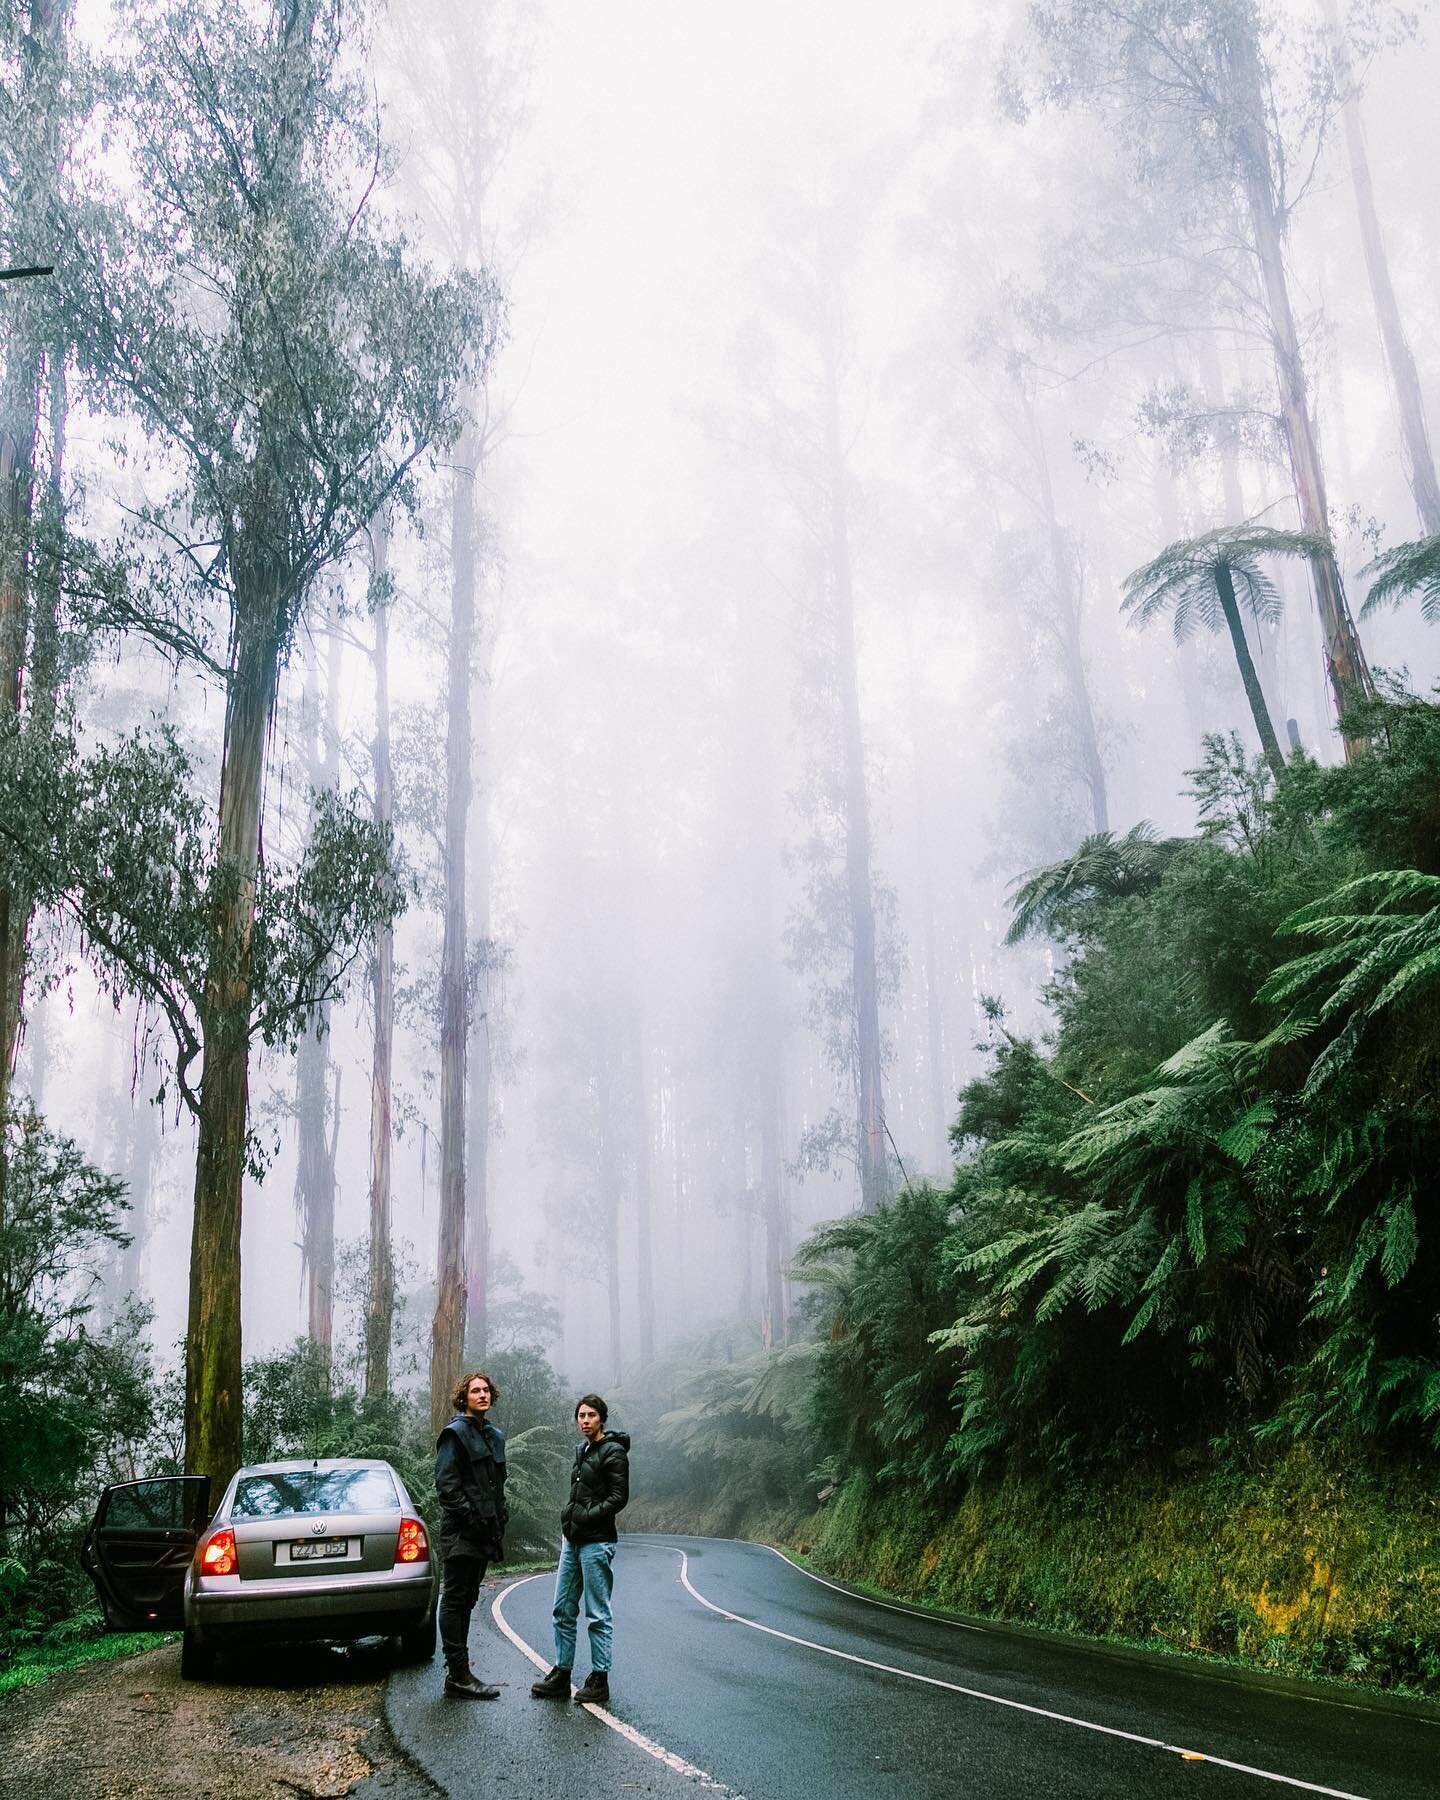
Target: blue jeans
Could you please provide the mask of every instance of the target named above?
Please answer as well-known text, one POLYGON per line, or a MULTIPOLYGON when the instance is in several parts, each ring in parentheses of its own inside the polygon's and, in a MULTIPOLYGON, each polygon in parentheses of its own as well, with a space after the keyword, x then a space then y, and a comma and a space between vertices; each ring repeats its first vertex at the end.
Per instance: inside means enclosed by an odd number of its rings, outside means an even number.
POLYGON ((613 1560, 616 1548, 615 1543, 592 1543, 576 1546, 562 1540, 556 1581, 553 1617, 556 1666, 573 1670, 576 1649, 578 1612, 583 1593, 593 1671, 606 1674, 611 1669, 613 1560))

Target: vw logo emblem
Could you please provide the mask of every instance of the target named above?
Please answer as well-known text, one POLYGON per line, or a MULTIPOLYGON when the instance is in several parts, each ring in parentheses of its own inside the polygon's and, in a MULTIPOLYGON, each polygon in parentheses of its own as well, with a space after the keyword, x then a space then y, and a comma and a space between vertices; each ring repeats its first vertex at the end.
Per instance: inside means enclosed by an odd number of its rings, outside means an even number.
POLYGON ((318 1520, 312 1524, 311 1529, 312 1534, 317 1535, 324 1535, 327 1530, 327 1522, 323 1520, 318 1520))

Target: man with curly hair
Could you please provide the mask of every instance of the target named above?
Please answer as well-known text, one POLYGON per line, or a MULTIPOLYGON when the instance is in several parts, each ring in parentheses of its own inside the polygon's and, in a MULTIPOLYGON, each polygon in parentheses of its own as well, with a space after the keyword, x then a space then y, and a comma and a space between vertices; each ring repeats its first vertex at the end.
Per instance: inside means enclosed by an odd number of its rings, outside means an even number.
POLYGON ((443 1429, 437 1443, 435 1479, 441 1514, 442 1593, 438 1609, 439 1634, 446 1665, 444 1691, 447 1696, 475 1699, 498 1699, 500 1689, 476 1679, 469 1665, 469 1634, 471 1618, 488 1563, 503 1557, 503 1534, 509 1517, 505 1499, 506 1457, 504 1433, 487 1418, 490 1409, 500 1396, 494 1382, 481 1370, 463 1377, 453 1393, 455 1415, 443 1429))

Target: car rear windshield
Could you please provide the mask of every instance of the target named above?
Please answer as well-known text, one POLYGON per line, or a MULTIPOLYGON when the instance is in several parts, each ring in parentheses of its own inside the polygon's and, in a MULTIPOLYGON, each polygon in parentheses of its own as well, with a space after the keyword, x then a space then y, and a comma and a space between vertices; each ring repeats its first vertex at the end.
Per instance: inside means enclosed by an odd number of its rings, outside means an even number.
POLYGON ((241 1477, 230 1514, 233 1519, 263 1519, 297 1515, 363 1513, 398 1509, 398 1497, 392 1476, 387 1468, 367 1467, 335 1470, 302 1470, 241 1477))

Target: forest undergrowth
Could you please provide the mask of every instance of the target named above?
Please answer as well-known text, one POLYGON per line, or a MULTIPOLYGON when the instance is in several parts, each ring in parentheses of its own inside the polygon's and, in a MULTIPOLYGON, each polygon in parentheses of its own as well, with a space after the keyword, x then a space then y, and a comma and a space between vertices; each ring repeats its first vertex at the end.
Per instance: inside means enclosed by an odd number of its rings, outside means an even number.
POLYGON ((1336 769, 1296 757, 1279 774, 1232 738, 1210 737, 1190 783, 1200 826, 1193 837, 1098 833, 1068 859, 1017 882, 1012 938, 1041 932, 1055 944, 1048 1036, 1016 1037, 992 1002, 988 1069, 960 1094, 951 1186, 911 1185, 885 1206, 824 1225, 802 1246, 790 1270, 801 1296, 791 1343, 766 1350, 713 1340, 637 1385, 631 1397, 660 1442, 631 1525, 696 1526, 805 1543, 823 1567, 909 1595, 1010 1619, 1239 1657, 1278 1668, 1440 1691, 1440 1241, 1434 1204, 1440 1156, 1440 707, 1394 686, 1345 720, 1371 751, 1336 769))

